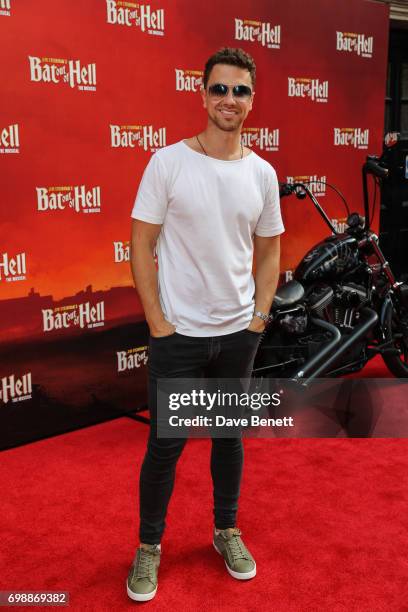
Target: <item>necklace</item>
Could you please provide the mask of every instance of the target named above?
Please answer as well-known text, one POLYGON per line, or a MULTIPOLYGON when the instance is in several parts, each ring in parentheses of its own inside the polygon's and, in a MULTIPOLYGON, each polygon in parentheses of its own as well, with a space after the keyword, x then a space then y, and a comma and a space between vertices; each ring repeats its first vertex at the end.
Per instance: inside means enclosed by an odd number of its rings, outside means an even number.
MULTIPOLYGON (((197 135, 196 137, 197 141, 199 144, 205 155, 208 156, 208 155, 199 139, 197 135)), ((242 142, 240 142, 241 154, 240 159, 244 158, 243 157, 243 147, 242 142)))

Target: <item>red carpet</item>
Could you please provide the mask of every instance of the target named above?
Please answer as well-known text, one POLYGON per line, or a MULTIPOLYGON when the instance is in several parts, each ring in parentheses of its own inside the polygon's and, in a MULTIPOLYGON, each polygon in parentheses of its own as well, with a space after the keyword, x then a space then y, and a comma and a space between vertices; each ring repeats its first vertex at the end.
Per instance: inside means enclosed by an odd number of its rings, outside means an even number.
POLYGON ((158 594, 152 602, 141 604, 129 602, 125 593, 125 579, 137 540, 137 479, 148 429, 143 424, 124 418, 1 453, 2 509, 2 554, 0 590, 65 590, 71 592, 70 610, 130 610, 142 606, 155 610, 219 611, 224 610, 322 611, 396 611, 408 609, 407 579, 408 575, 407 488, 408 456, 406 440, 369 439, 245 440, 246 459, 238 524, 258 563, 258 575, 253 581, 239 582, 228 576, 222 561, 211 545, 211 490, 209 470, 210 440, 190 440, 181 458, 165 536, 158 594))
POLYGON ((393 374, 391 374, 385 365, 383 360, 381 356, 377 356, 368 362, 368 363, 361 371, 351 375, 349 375, 350 377, 363 378, 394 378, 393 374))

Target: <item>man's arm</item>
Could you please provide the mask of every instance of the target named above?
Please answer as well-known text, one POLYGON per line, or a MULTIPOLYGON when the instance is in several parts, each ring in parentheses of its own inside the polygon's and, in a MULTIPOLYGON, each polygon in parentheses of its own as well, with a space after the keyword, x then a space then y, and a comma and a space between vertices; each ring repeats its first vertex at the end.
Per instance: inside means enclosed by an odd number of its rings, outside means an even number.
MULTIPOLYGON (((279 278, 280 268, 280 235, 269 237, 263 237, 255 235, 254 240, 255 274, 255 311, 260 311, 269 315, 269 313, 276 290, 279 278)), ((254 316, 248 329, 260 332, 265 328, 265 323, 261 318, 254 316)))
POLYGON ((135 285, 141 300, 150 332, 153 337, 167 336, 175 332, 175 327, 165 319, 159 300, 157 274, 154 258, 154 249, 161 229, 161 225, 149 223, 139 220, 132 219, 131 242, 131 267, 135 285))

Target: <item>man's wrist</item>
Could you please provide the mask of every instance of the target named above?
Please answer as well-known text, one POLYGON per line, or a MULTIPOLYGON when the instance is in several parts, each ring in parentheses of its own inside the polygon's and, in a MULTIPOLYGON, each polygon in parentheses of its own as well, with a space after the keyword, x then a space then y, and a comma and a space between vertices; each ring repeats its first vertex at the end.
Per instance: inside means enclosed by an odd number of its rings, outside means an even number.
POLYGON ((146 318, 147 323, 150 329, 151 328, 160 328, 164 324, 167 322, 164 316, 164 314, 159 315, 154 317, 150 316, 149 318, 146 318))
POLYGON ((253 317, 256 317, 260 319, 266 324, 270 322, 273 318, 271 314, 263 312, 260 310, 255 309, 254 314, 253 312, 253 317))

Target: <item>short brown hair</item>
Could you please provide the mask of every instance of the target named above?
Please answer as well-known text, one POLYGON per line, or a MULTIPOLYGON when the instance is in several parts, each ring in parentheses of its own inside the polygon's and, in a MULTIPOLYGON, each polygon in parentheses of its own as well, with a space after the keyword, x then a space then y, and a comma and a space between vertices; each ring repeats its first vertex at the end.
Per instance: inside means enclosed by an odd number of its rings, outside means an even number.
POLYGON ((252 57, 242 49, 238 48, 224 47, 212 55, 206 62, 204 71, 203 82, 204 89, 206 89, 210 74, 213 67, 217 64, 224 64, 236 66, 248 70, 250 74, 253 87, 255 87, 256 75, 256 66, 252 57))

